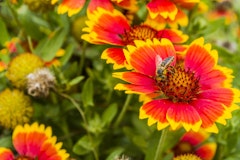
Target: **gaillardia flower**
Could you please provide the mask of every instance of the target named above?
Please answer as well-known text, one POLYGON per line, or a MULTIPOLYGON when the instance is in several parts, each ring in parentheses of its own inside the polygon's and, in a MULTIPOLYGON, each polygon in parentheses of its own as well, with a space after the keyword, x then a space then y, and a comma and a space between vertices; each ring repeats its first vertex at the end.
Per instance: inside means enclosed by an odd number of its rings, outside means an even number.
POLYGON ((116 46, 118 47, 108 48, 103 51, 101 58, 106 59, 108 64, 109 63, 115 64, 113 66, 114 70, 115 69, 126 67, 126 60, 125 56, 123 52, 123 47, 130 44, 134 46, 134 40, 143 40, 157 38, 157 39, 166 38, 172 41, 176 50, 184 50, 184 47, 180 44, 185 42, 188 38, 188 36, 183 34, 178 30, 168 29, 158 30, 153 27, 149 25, 142 24, 133 26, 130 25, 126 17, 122 13, 117 10, 110 11, 102 9, 103 8, 99 8, 93 12, 93 14, 88 15, 89 20, 86 21, 87 27, 83 28, 83 32, 84 31, 88 33, 82 35, 82 39, 94 44, 107 44, 116 46))
POLYGON ((44 63, 42 59, 36 55, 29 53, 25 53, 21 54, 12 59, 10 63, 9 64, 8 69, 6 74, 7 78, 11 81, 14 86, 18 88, 22 88, 26 87, 26 76, 34 71, 39 68, 43 67, 44 65, 44 63))
POLYGON ((61 142, 57 143, 57 138, 54 136, 52 136, 52 129, 49 127, 46 128, 43 124, 39 125, 38 123, 33 123, 32 125, 26 124, 23 126, 20 125, 15 128, 12 137, 13 145, 17 152, 16 156, 10 149, 4 148, 0 148, 0 159, 3 160, 36 160, 34 159, 41 160, 67 160, 69 156, 69 154, 63 149, 61 149, 62 145, 62 143, 61 142))
MULTIPOLYGON (((137 4, 136 0, 91 0, 88 5, 87 10, 88 14, 91 13, 99 7, 108 10, 113 10, 114 8, 113 4, 114 4, 124 9, 132 11, 136 11, 137 9, 137 4)), ((58 12, 59 14, 63 14, 67 12, 69 16, 76 14, 84 7, 86 0, 63 0, 59 6, 58 7, 58 12)), ((51 0, 52 2, 52 4, 54 4, 60 0, 51 0)))
POLYGON ((177 56, 173 44, 167 39, 156 40, 158 39, 143 41, 135 41, 135 46, 129 44, 124 51, 127 62, 133 70, 125 72, 118 72, 113 74, 113 76, 122 79, 130 84, 117 84, 114 89, 122 90, 126 90, 126 93, 136 93, 142 95, 155 94, 152 100, 142 105, 140 109, 140 119, 148 118, 148 126, 157 123, 158 131, 168 126, 175 130, 182 126, 188 131, 190 130, 197 131, 202 128, 210 132, 218 132, 215 122, 226 124, 225 120, 231 118, 231 112, 239 107, 235 103, 239 103, 239 91, 235 89, 231 88, 232 75, 229 69, 217 65, 218 54, 216 50, 211 50, 211 45, 209 44, 204 45, 204 38, 199 38, 191 43, 182 56, 177 56))
POLYGON ((186 26, 188 23, 188 19, 187 15, 183 12, 181 8, 191 9, 197 3, 201 1, 199 0, 190 0, 192 1, 186 0, 151 0, 147 5, 147 10, 148 8, 150 18, 153 19, 159 19, 156 21, 160 21, 170 24, 170 26, 175 26, 176 28, 176 24, 181 24, 179 25, 186 26))
POLYGON ((0 72, 1 72, 5 70, 6 70, 7 66, 3 61, 0 61, 0 72))
POLYGON ((207 14, 207 18, 211 21, 212 21, 223 18, 225 19, 225 23, 226 25, 230 25, 232 23, 237 21, 237 15, 232 7, 232 5, 230 1, 222 1, 224 2, 220 2, 216 4, 216 8, 215 8, 212 10, 207 14))
POLYGON ((24 93, 16 89, 12 90, 8 89, 6 89, 0 93, 0 125, 6 128, 13 128, 20 124, 28 123, 33 113, 33 109, 30 98, 28 96, 24 95, 24 93))
POLYGON ((174 156, 177 157, 181 155, 193 154, 199 157, 200 159, 205 160, 212 160, 215 154, 216 150, 216 143, 212 142, 206 142, 210 135, 210 134, 207 133, 201 130, 199 131, 201 132, 187 132, 183 135, 178 143, 173 147, 172 151, 174 152, 174 156))
POLYGON ((55 77, 51 71, 47 68, 41 68, 36 70, 28 75, 27 76, 27 86, 28 94, 34 97, 47 97, 49 94, 50 89, 54 88, 55 82, 55 77))

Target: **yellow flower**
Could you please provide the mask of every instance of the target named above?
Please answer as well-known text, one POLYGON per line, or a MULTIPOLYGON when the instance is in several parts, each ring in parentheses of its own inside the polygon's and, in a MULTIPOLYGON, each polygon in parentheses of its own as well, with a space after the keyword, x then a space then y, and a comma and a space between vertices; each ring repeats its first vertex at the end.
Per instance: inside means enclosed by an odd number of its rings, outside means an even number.
POLYGON ((15 89, 11 91, 10 89, 6 89, 0 93, 0 125, 4 126, 6 128, 15 128, 16 125, 23 124, 29 122, 30 117, 32 116, 33 110, 30 99, 28 96, 24 95, 24 93, 16 89, 15 89))
POLYGON ((6 74, 7 78, 11 81, 14 86, 18 88, 22 88, 26 87, 26 76, 34 71, 39 68, 40 68, 44 66, 44 64, 43 60, 39 57, 33 54, 29 53, 23 53, 13 59, 10 63, 6 74))

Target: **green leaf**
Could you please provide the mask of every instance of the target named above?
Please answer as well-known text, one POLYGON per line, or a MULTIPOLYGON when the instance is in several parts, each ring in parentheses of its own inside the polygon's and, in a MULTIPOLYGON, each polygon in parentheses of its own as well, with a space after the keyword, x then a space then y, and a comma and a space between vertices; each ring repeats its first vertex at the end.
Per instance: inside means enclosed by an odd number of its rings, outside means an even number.
POLYGON ((40 41, 40 42, 36 48, 35 51, 36 54, 43 58, 43 60, 48 61, 52 60, 55 57, 56 53, 61 47, 63 43, 68 32, 66 29, 60 28, 62 29, 57 29, 53 32, 51 36, 47 37, 40 41))
POLYGON ((205 35, 211 34, 212 33, 218 30, 220 26, 224 26, 224 20, 225 22, 224 18, 220 18, 220 19, 210 22, 208 22, 208 24, 205 30, 203 30, 202 34, 205 35))
POLYGON ((73 53, 74 48, 73 44, 69 44, 66 49, 65 52, 64 56, 63 57, 62 56, 60 60, 61 64, 61 65, 65 65, 69 60, 71 57, 73 53))
POLYGON ((102 137, 91 137, 91 139, 88 135, 84 135, 86 136, 81 137, 73 147, 73 152, 79 155, 84 155, 89 153, 90 152, 95 150, 95 148, 97 148, 102 141, 102 137))
POLYGON ((115 116, 117 112, 117 104, 115 103, 113 104, 112 104, 103 112, 102 119, 103 123, 106 125, 110 124, 113 119, 115 116))
POLYGON ((2 138, 1 136, 0 143, 0 147, 2 147, 11 148, 12 146, 12 137, 10 136, 3 136, 2 138))
POLYGON ((108 156, 106 160, 114 160, 120 157, 120 155, 124 152, 124 148, 119 147, 115 149, 114 149, 110 155, 108 156))
POLYGON ((4 45, 4 43, 10 39, 7 29, 3 20, 0 18, 0 43, 3 47, 4 45))
POLYGON ((76 77, 69 82, 68 84, 71 86, 75 85, 82 81, 84 78, 84 76, 79 76, 77 77, 76 77))
POLYGON ((18 17, 21 24, 21 28, 24 28, 24 31, 32 38, 36 40, 37 40, 41 39, 44 35, 42 31, 41 32, 41 28, 49 28, 49 26, 48 22, 47 22, 39 16, 37 16, 32 12, 29 10, 28 10, 27 6, 22 5, 17 11, 18 17))
POLYGON ((88 136, 86 135, 84 136, 80 139, 78 141, 74 146, 73 148, 73 152, 77 154, 78 155, 83 155, 87 154, 93 150, 91 149, 93 149, 90 141, 88 136))
POLYGON ((93 81, 91 77, 90 78, 89 77, 85 83, 84 82, 82 93, 82 98, 83 104, 86 108, 88 106, 92 106, 94 105, 93 100, 93 81))

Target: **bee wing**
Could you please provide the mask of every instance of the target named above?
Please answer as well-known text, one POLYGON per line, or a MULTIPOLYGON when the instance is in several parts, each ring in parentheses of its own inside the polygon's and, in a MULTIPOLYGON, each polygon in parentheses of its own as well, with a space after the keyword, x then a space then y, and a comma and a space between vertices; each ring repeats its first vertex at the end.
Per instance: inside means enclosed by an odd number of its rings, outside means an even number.
POLYGON ((162 64, 163 60, 159 55, 156 55, 155 60, 156 68, 157 68, 162 64))

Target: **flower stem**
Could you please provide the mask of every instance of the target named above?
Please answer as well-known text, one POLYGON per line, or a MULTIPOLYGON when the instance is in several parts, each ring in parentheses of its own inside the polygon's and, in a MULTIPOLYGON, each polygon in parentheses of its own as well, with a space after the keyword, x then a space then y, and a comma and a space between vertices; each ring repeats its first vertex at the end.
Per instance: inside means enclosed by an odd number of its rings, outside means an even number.
MULTIPOLYGON (((76 108, 79 112, 83 120, 83 122, 86 127, 89 126, 83 110, 81 108, 79 104, 70 96, 64 93, 59 92, 56 88, 53 88, 53 89, 55 92, 56 93, 62 97, 68 99, 76 108)), ((92 150, 95 160, 99 160, 98 155, 96 148, 95 148, 92 150)), ((93 140, 91 135, 89 131, 87 130, 89 129, 86 129, 88 137, 90 142, 93 143, 93 140)))
POLYGON ((166 129, 162 130, 161 136, 158 144, 154 160, 161 160, 162 158, 163 153, 164 145, 168 132, 169 129, 168 128, 164 128, 166 129))
POLYGON ((27 39, 28 43, 31 53, 35 53, 34 52, 32 41, 30 36, 27 36, 27 39))
POLYGON ((85 115, 83 111, 77 102, 70 96, 66 94, 60 92, 55 89, 54 91, 59 95, 63 97, 64 98, 68 99, 76 108, 79 112, 83 120, 84 124, 88 125, 87 124, 87 121, 85 115))
POLYGON ((83 68, 85 60, 85 55, 87 44, 84 40, 82 48, 82 52, 79 66, 79 73, 77 74, 81 75, 83 71, 83 68))
POLYGON ((133 95, 131 94, 129 94, 129 96, 128 94, 122 109, 116 121, 113 126, 114 126, 114 128, 118 127, 118 126, 122 120, 126 111, 127 111, 127 106, 128 108, 131 99, 133 95))

